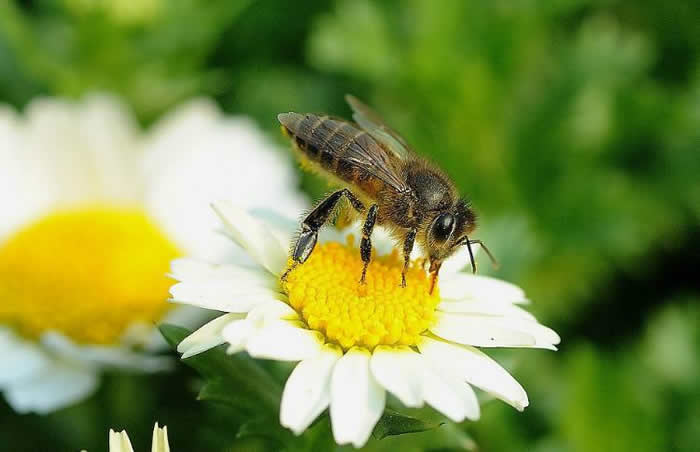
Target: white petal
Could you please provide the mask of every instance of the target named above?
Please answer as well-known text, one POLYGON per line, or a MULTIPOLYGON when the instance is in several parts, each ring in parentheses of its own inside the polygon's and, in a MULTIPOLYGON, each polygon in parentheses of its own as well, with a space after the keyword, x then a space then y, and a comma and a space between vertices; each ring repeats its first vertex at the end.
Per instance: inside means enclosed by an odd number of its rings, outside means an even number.
POLYGON ((24 380, 44 370, 47 366, 51 365, 51 359, 42 351, 36 343, 24 340, 16 336, 10 329, 0 328, 0 352, 3 356, 0 360, 0 389, 15 382, 24 380))
POLYGON ((296 216, 300 214, 301 210, 296 210, 292 213, 296 217, 291 217, 280 212, 279 209, 261 206, 259 207, 253 207, 250 211, 252 215, 265 223, 270 230, 277 231, 284 234, 289 239, 299 228, 299 222, 296 216))
POLYGON ((227 202, 218 202, 212 205, 215 211, 224 223, 227 232, 236 243, 248 252, 255 261, 274 275, 280 275, 287 264, 287 250, 283 248, 275 235, 269 231, 265 224, 243 210, 227 202))
POLYGON ((331 346, 324 346, 318 355, 301 361, 295 368, 286 382, 281 402, 280 415, 280 424, 292 430, 297 435, 301 434, 316 418, 324 410, 328 407, 330 400, 330 378, 334 366, 342 354, 338 348, 331 346))
POLYGON ((374 349, 370 362, 370 368, 377 381, 386 389, 397 397, 406 407, 419 407, 423 404, 421 380, 416 378, 420 367, 420 356, 408 347, 391 347, 379 346, 374 349))
POLYGON ((208 350, 225 342, 222 332, 225 327, 233 321, 242 319, 244 317, 239 314, 225 314, 209 322, 197 330, 181 341, 177 348, 178 352, 182 353, 182 360, 208 350))
POLYGON ((475 314, 445 313, 440 313, 434 333, 449 340, 468 345, 485 346, 500 346, 539 348, 557 350, 556 346, 560 341, 558 334, 551 329, 529 319, 514 317, 505 317, 487 316, 475 314), (518 335, 526 335, 532 338, 533 344, 529 341, 517 342, 518 335), (461 325, 464 331, 458 332, 453 331, 461 325), (473 325, 477 325, 483 330, 479 332, 473 325), (436 332, 441 331, 451 337, 436 332), (470 341, 479 335, 478 340, 470 341))
POLYGON ((429 360, 438 366, 449 366, 453 372, 465 380, 511 405, 521 411, 528 405, 528 398, 524 389, 510 374, 495 361, 482 352, 472 347, 449 343, 425 337, 417 344, 421 352, 429 360))
POLYGON ((447 300, 442 300, 438 306, 438 310, 445 312, 461 313, 468 314, 477 314, 499 316, 507 316, 516 317, 536 321, 536 318, 530 313, 522 308, 507 301, 495 300, 488 300, 480 299, 478 300, 463 300, 459 301, 447 300))
POLYGON ((46 209, 46 205, 52 196, 43 189, 42 182, 46 179, 39 167, 45 163, 32 155, 27 155, 25 142, 27 138, 20 118, 15 111, 6 105, 0 105, 0 151, 0 198, 3 214, 3 218, 0 224, 0 239, 38 216, 46 209))
POLYGON ((240 320, 235 320, 228 323, 222 331, 222 335, 229 344, 227 352, 231 354, 237 353, 245 349, 248 340, 255 330, 253 323, 247 319, 240 320))
POLYGON ((440 280, 439 285, 441 298, 457 300, 499 300, 514 303, 527 303, 528 301, 523 290, 517 286, 498 279, 489 277, 464 273, 457 273, 440 280))
POLYGON ((171 301, 178 303, 184 303, 208 309, 229 312, 246 313, 257 305, 266 301, 279 299, 283 296, 278 292, 265 287, 253 285, 244 280, 228 280, 224 281, 212 281, 204 283, 192 282, 180 282, 170 287, 171 301))
POLYGON ((431 368, 427 359, 421 368, 422 380, 423 384, 422 391, 426 402, 434 408, 442 413, 454 422, 460 422, 467 418, 471 420, 477 420, 480 416, 480 408, 475 394, 472 388, 467 383, 452 376, 450 372, 444 369, 431 368))
POLYGON ((337 443, 341 445, 350 443, 359 448, 365 444, 384 410, 386 394, 384 390, 374 378, 369 368, 370 354, 366 350, 354 348, 347 352, 336 364, 331 379, 331 398, 330 413, 334 437, 337 443))
POLYGON ((298 320, 298 315, 290 306, 285 303, 277 301, 272 301, 259 304, 250 311, 245 319, 232 322, 224 328, 222 334, 229 344, 228 353, 233 354, 245 349, 250 337, 267 325, 277 323, 281 320, 298 320))
POLYGON ((255 330, 247 340, 246 349, 251 356, 257 358, 285 361, 300 361, 317 355, 321 350, 323 343, 323 336, 318 332, 301 328, 299 323, 279 320, 268 322, 264 327, 255 330))
POLYGON ((152 438, 152 452, 170 452, 170 450, 167 432, 167 426, 159 427, 157 422, 154 427, 152 438))
POLYGON ((431 332, 445 339, 462 344, 486 347, 537 347, 536 338, 528 332, 518 330, 505 325, 492 324, 488 318, 446 313, 435 311, 436 323, 430 328, 431 332))
POLYGON ((33 101, 26 107, 25 146, 21 153, 35 160, 33 169, 43 173, 44 180, 40 181, 41 187, 54 197, 54 202, 71 203, 93 202, 105 199, 139 201, 143 189, 142 180, 138 172, 138 152, 124 152, 137 147, 136 138, 137 127, 131 116, 117 100, 104 96, 92 96, 78 103, 46 98, 33 101), (45 152, 49 146, 52 152, 45 152))
POLYGON ((257 328, 261 328, 270 321, 283 320, 298 320, 299 318, 297 313, 285 302, 275 300, 271 300, 260 304, 253 308, 248 314, 247 319, 251 321, 257 328))
POLYGON ((171 272, 170 276, 179 281, 194 282, 209 282, 214 281, 218 282, 238 279, 243 280, 246 284, 254 287, 259 286, 271 288, 275 288, 279 287, 279 279, 258 268, 253 268, 235 264, 214 264, 190 258, 180 258, 171 261, 171 272))
POLYGON ((41 414, 45 414, 62 408, 77 402, 91 394, 97 387, 97 376, 93 370, 79 368, 57 363, 41 373, 28 380, 13 385, 5 389, 5 396, 9 404, 19 413, 35 412, 41 414))
POLYGON ((109 437, 109 452, 133 452, 133 448, 126 432, 127 431, 116 432, 110 428, 109 437))
POLYGON ((536 341, 536 347, 554 350, 558 349, 554 346, 560 343, 561 340, 558 334, 553 330, 535 321, 528 319, 513 317, 484 318, 483 316, 476 316, 480 319, 495 326, 501 326, 528 333, 535 337, 536 341))
MULTIPOLYGON (((78 130, 83 143, 67 142, 68 146, 82 147, 87 155, 80 160, 86 165, 95 185, 99 189, 100 197, 114 199, 141 200, 144 186, 143 181, 138 175, 138 152, 128 152, 124 150, 137 148, 138 144, 136 141, 139 128, 133 116, 126 105, 116 98, 102 94, 93 94, 83 100, 79 120, 73 127, 78 130)), ((75 165, 75 160, 69 163, 75 165)))
POLYGON ((185 257, 172 260, 170 266, 170 277, 179 281, 205 281, 211 279, 220 279, 216 277, 220 268, 226 266, 220 265, 216 265, 196 259, 189 258, 185 257))
POLYGON ((283 249, 288 249, 293 240, 294 236, 299 229, 301 221, 295 218, 305 211, 303 208, 294 211, 295 219, 282 215, 279 211, 263 207, 256 207, 250 210, 251 215, 263 221, 267 226, 269 231, 278 238, 283 249))

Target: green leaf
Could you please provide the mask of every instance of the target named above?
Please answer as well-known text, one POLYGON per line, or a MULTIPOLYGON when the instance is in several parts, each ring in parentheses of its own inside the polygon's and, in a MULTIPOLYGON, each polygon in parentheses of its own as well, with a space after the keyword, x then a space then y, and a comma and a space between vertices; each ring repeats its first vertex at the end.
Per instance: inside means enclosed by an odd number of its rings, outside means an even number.
POLYGON ((241 425, 236 436, 239 439, 250 437, 259 437, 273 439, 283 444, 289 444, 294 441, 295 438, 292 432, 281 426, 277 417, 260 417, 258 418, 249 420, 241 425))
POLYGON ((247 394, 242 394, 238 388, 233 388, 222 378, 217 378, 206 381, 204 385, 200 390, 197 396, 198 400, 220 403, 231 407, 245 414, 253 413, 260 410, 260 401, 252 398, 247 394))
POLYGON ((186 337, 190 334, 190 331, 185 328, 173 325, 167 324, 163 324, 159 326, 159 330, 166 341, 172 348, 176 349, 179 343, 186 337))
POLYGON ((401 434, 422 432, 437 428, 444 424, 444 422, 434 422, 426 421, 412 417, 406 416, 393 411, 387 410, 383 415, 373 430, 372 436, 376 439, 380 440, 389 436, 401 435, 401 434))
POLYGON ((285 445, 271 438, 249 436, 247 437, 238 439, 229 445, 224 449, 228 452, 276 452, 284 449, 285 445))
MULTIPOLYGON (((232 355, 226 354, 224 346, 219 346, 208 351, 183 360, 184 363, 193 368, 208 380, 198 397, 203 400, 210 400, 234 405, 251 407, 258 411, 262 408, 273 413, 277 413, 282 391, 282 385, 275 379, 262 367, 245 353, 239 353, 232 355)), ((178 344, 191 333, 188 329, 176 326, 164 324, 159 327, 162 335, 171 346, 176 349, 178 344)))

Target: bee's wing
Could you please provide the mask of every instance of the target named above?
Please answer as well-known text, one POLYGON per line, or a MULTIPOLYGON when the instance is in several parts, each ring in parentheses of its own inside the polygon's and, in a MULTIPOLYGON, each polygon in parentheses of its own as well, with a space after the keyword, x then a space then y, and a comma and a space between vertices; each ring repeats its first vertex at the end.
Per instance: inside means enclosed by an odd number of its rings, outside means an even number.
POLYGON ((321 117, 313 114, 302 114, 290 112, 278 115, 278 120, 295 135, 311 146, 319 150, 321 154, 329 153, 333 159, 338 159, 365 171, 378 178, 398 191, 406 191, 408 186, 399 173, 399 169, 394 163, 395 159, 367 132, 344 120, 325 116, 321 117))
POLYGON ((345 98, 347 102, 353 110, 353 118, 357 124, 361 126, 366 131, 376 140, 393 153, 399 158, 403 160, 412 154, 412 149, 401 136, 387 125, 375 111, 354 96, 347 94, 345 98))

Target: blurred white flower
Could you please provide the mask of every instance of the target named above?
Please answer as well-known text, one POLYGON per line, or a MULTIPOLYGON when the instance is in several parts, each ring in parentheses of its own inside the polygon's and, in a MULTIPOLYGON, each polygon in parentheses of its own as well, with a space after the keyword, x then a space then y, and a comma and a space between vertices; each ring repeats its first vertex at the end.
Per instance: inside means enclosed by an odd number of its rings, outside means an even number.
MULTIPOLYGON (((191 259, 174 260, 171 273, 179 282, 170 289, 173 301, 225 312, 183 340, 177 348, 186 358, 226 342, 230 353, 246 351, 255 358, 300 362, 287 380, 281 401, 280 422, 299 435, 328 407, 334 436, 338 444, 364 445, 384 410, 387 390, 408 407, 420 407, 427 403, 455 422, 479 419, 480 409, 472 384, 522 411, 529 404, 526 392, 508 372, 476 347, 522 347, 555 349, 560 337, 519 305, 528 302, 521 288, 499 280, 457 271, 469 261, 462 252, 445 264, 436 290, 430 293, 430 280, 420 262, 413 261, 407 273, 407 288, 399 287, 403 262, 396 252, 375 258, 370 265, 365 286, 357 283, 363 266, 358 247, 346 237, 321 238, 309 260, 291 270, 283 284, 279 278, 288 263, 287 246, 295 228, 294 222, 278 221, 265 223, 228 203, 214 204, 231 238, 256 259, 257 269, 231 262, 219 266, 191 259)), ((372 240, 379 250, 393 248, 391 243, 379 235, 372 240)))
POLYGON ((95 390, 101 368, 115 367, 157 372, 170 363, 147 352, 163 343, 153 326, 162 321, 193 322, 203 314, 193 309, 173 309, 167 298, 169 261, 181 253, 215 261, 246 258, 243 253, 213 230, 218 224, 208 205, 214 199, 234 199, 250 208, 274 204, 296 213, 306 204, 296 190, 293 167, 248 119, 224 116, 210 100, 195 100, 179 108, 144 134, 117 99, 96 95, 77 103, 45 98, 31 103, 23 116, 0 105, 0 329, 0 389, 15 411, 46 413, 80 400, 95 390))

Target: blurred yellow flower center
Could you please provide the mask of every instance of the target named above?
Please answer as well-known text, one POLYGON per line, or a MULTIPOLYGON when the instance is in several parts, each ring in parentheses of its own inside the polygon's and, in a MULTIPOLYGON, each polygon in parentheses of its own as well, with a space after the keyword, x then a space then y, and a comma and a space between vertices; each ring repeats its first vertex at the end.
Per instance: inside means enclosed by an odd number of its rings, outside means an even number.
POLYGON ((158 321, 169 308, 167 301, 168 288, 171 283, 165 275, 169 266, 169 261, 177 255, 177 249, 149 219, 141 209, 110 207, 89 207, 82 209, 53 213, 18 231, 0 246, 0 324, 10 326, 22 336, 33 339, 50 330, 61 332, 78 343, 111 344, 117 343, 129 326, 138 323, 152 324, 158 321))
POLYGON ((430 280, 420 265, 412 264, 406 275, 407 287, 403 288, 399 286, 403 264, 396 251, 387 256, 373 258, 368 269, 365 286, 358 283, 363 266, 358 248, 334 242, 317 245, 309 260, 290 272, 284 285, 291 306, 301 314, 310 329, 321 331, 330 342, 335 342, 345 349, 355 346, 363 346, 371 349, 378 345, 416 345, 419 335, 431 325, 439 298, 439 292, 437 288, 429 295, 430 280))

